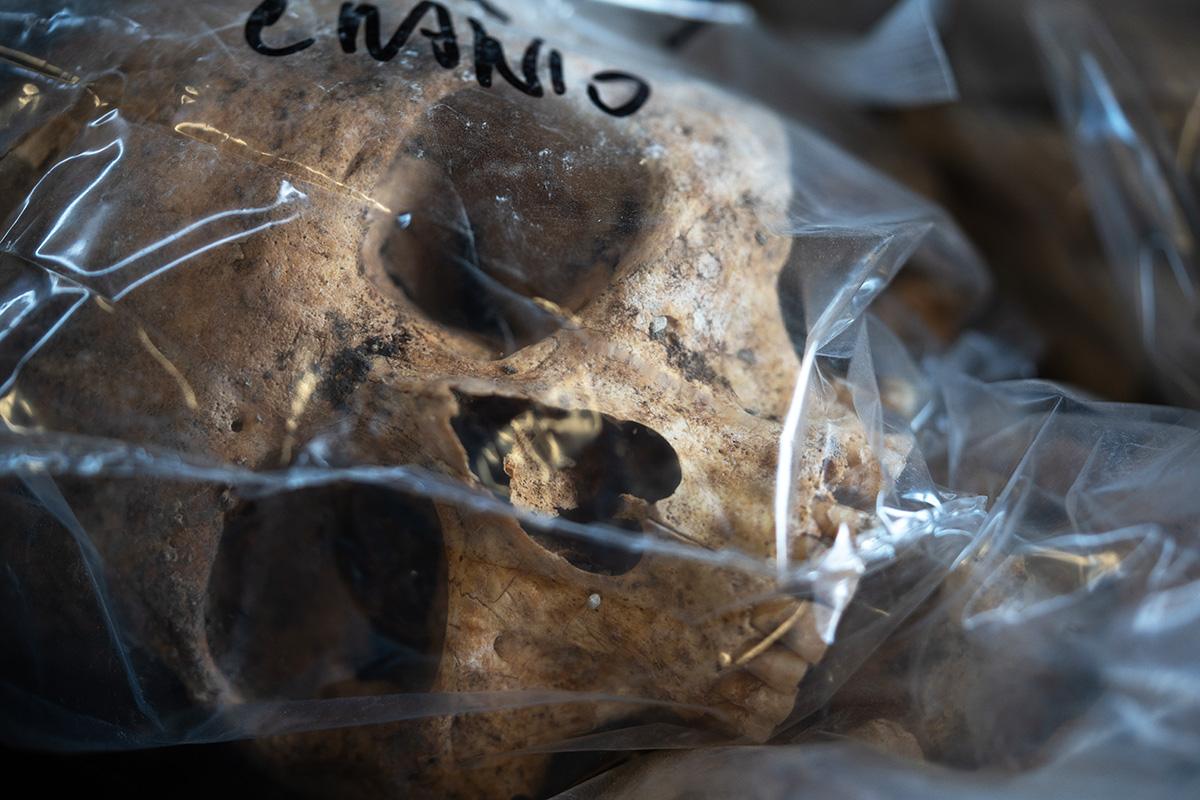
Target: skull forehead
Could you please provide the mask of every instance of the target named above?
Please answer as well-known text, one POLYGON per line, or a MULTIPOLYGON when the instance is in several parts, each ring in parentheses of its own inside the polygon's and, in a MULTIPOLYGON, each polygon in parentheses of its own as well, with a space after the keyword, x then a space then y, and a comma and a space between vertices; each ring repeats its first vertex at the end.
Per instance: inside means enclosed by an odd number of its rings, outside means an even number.
MULTIPOLYGON (((505 378, 507 373, 472 337, 438 321, 369 267, 370 233, 394 196, 422 188, 396 169, 432 131, 445 133, 444 119, 462 120, 464 111, 483 117, 465 174, 475 175, 474 162, 498 158, 489 173, 503 198, 505 170, 522 175, 516 186, 523 192, 576 169, 585 176, 549 187, 567 195, 535 209, 540 218, 517 220, 508 229, 536 252, 544 244, 551 264, 562 259, 563 219, 598 217, 601 234, 615 227, 627 241, 619 254, 601 253, 609 268, 597 281, 568 282, 540 263, 550 298, 512 280, 522 301, 549 299, 602 339, 654 330, 664 318, 672 323, 657 343, 632 355, 622 346, 588 360, 632 360, 640 365, 627 378, 669 370, 720 388, 743 366, 731 355, 755 347, 738 306, 749 298, 772 297, 770 284, 786 251, 785 239, 758 245, 760 210, 786 200, 787 183, 777 178, 787 156, 782 128, 767 116, 707 89, 664 81, 655 85, 654 101, 636 116, 610 122, 578 96, 534 101, 502 87, 464 90, 454 74, 431 72, 420 103, 379 110, 379 98, 361 87, 404 83, 410 77, 328 53, 289 64, 288 85, 306 88, 298 99, 263 94, 271 80, 213 82, 165 121, 176 130, 211 143, 230 160, 255 160, 236 187, 224 175, 192 190, 195 219, 229 196, 258 193, 283 177, 299 181, 309 200, 298 218, 166 273, 127 297, 118 327, 138 319, 172 361, 185 367, 200 407, 233 426, 241 416, 263 419, 262 443, 280 439, 279 424, 291 415, 299 383, 316 367, 323 398, 337 404, 382 360, 396 375, 505 378), (350 102, 335 116, 294 113, 281 120, 270 110, 295 101, 318 110, 343 105, 337 90, 318 101, 311 95, 330 62, 336 65, 331 86, 346 86, 350 102), (542 138, 583 163, 550 168, 525 159, 542 138), (702 111, 716 103, 732 109, 719 127, 702 111), (746 292, 747 280, 762 281, 765 291, 746 292), (498 154, 484 146, 489 139, 499 143, 498 154)), ((131 74, 127 95, 146 108, 188 79, 163 80, 161 59, 154 74, 131 74)), ((230 450, 254 464, 252 435, 204 441, 201 450, 230 450)), ((455 166, 435 153, 455 153, 453 140, 429 142, 428 157, 454 183, 455 166)), ((135 181, 149 191, 172 181, 168 169, 149 162, 135 181)), ((525 374, 524 391, 553 383, 559 395, 572 383, 550 364, 544 380, 525 374)), ((781 348, 759 336, 758 350, 792 355, 785 336, 781 348)), ((472 227, 501 230, 505 218, 498 213, 472 227)), ((418 195, 407 200, 418 215, 435 203, 418 195)), ((604 249, 603 235, 575 250, 604 249)), ((744 378, 738 388, 748 395, 762 390, 744 378)), ((543 352, 514 355, 523 367, 543 352)), ((482 182, 465 188, 476 196, 487 190, 482 182)), ((96 310, 97 328, 113 321, 96 310)), ((779 406, 751 398, 753 408, 779 406)))
MULTIPOLYGON (((260 80, 215 76, 187 54, 157 53, 152 71, 130 70, 123 110, 129 115, 211 143, 228 159, 258 161, 262 168, 247 165, 241 184, 192 186, 192 214, 186 204, 175 210, 180 219, 203 217, 220 200, 277 182, 280 173, 308 181, 309 207, 296 219, 166 273, 124 299, 120 315, 91 308, 75 327, 102 341, 101 331, 142 326, 170 360, 181 366, 196 396, 197 413, 221 416, 213 424, 191 428, 197 449, 260 465, 272 452, 299 396, 308 394, 313 406, 342 404, 364 376, 376 368, 390 380, 433 381, 438 375, 503 381, 508 374, 410 305, 385 295, 358 264, 373 196, 390 190, 389 171, 429 130, 430 120, 476 112, 480 128, 489 125, 511 170, 529 171, 522 161, 541 134, 559 149, 566 144, 607 166, 633 165, 631 184, 651 175, 659 197, 636 223, 639 245, 593 302, 575 310, 595 343, 626 334, 632 343, 613 342, 597 353, 551 342, 514 357, 521 391, 549 402, 590 400, 619 417, 649 414, 656 426, 677 427, 685 402, 671 384, 649 395, 630 388, 665 372, 680 374, 703 394, 727 390, 719 368, 701 354, 707 349, 726 361, 731 344, 713 340, 710 329, 692 327, 682 309, 701 305, 715 321, 733 319, 732 305, 757 292, 744 292, 747 279, 771 280, 783 253, 778 247, 759 256, 751 245, 758 206, 786 195, 786 182, 777 178, 787 157, 782 128, 767 115, 704 88, 665 79, 655 83, 654 101, 636 116, 609 122, 579 93, 537 102, 502 86, 464 91, 460 75, 438 71, 426 58, 399 70, 314 47, 292 59, 260 62, 266 72, 260 80), (416 76, 424 86, 421 97, 381 108, 380 94, 393 97, 416 76), (661 316, 677 321, 658 342, 643 342, 661 316), (172 104, 178 85, 200 87, 187 104, 172 104), (580 363, 612 362, 611 375, 591 374, 580 363), (707 111, 716 104, 729 110, 718 126, 707 111)), ((171 184, 170 167, 149 159, 128 192, 171 184)), ((568 52, 568 67, 580 75, 593 73, 600 65, 568 52)), ((165 379, 164 395, 173 393, 170 377, 151 364, 144 372, 165 379)), ((453 155, 454 141, 429 143, 453 155)), ((469 157, 488 159, 487 147, 478 146, 469 157)), ((552 207, 543 222, 557 223, 552 207)), ((535 177, 555 171, 534 167, 535 177)))

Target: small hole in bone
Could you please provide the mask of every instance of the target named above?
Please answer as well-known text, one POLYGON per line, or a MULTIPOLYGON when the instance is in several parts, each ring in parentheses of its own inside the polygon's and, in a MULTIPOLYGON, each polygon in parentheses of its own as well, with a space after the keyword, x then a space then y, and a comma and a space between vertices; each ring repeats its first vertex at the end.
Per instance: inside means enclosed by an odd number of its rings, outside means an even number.
POLYGON ((364 263, 370 277, 386 293, 398 292, 432 319, 481 341, 498 358, 550 335, 564 323, 565 315, 577 310, 607 287, 648 224, 653 175, 617 129, 601 119, 578 120, 566 107, 516 103, 502 95, 470 89, 437 102, 411 135, 375 196, 389 211, 377 215, 364 243, 364 263))
MULTIPOLYGON (((620 536, 620 530, 640 534, 652 504, 673 494, 683 477, 675 450, 658 434, 640 423, 617 420, 593 411, 574 411, 548 407, 522 399, 497 396, 459 395, 460 413, 451 421, 477 478, 492 491, 518 505, 584 525, 601 524, 609 528, 608 535, 620 536)), ((560 555, 581 570, 599 574, 617 575, 626 573, 639 563, 642 553, 618 542, 585 538, 552 526, 547 529, 527 531, 539 545, 560 555)))
POLYGON ((387 488, 367 485, 338 484, 240 501, 229 511, 207 593, 208 643, 219 666, 236 687, 249 698, 302 698, 370 692, 354 688, 362 682, 386 682, 401 691, 421 691, 431 686, 440 655, 445 619, 446 568, 440 526, 431 503, 387 488))

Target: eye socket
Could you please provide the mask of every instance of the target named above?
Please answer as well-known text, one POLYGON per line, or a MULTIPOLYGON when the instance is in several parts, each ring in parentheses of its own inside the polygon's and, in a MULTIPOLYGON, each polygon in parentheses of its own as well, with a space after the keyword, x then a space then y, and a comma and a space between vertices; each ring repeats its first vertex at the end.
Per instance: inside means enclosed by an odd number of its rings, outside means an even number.
POLYGON ((600 119, 578 120, 567 107, 524 103, 493 93, 468 88, 435 104, 402 147, 399 156, 377 191, 377 198, 390 212, 375 219, 364 243, 364 266, 378 287, 389 293, 399 292, 432 319, 473 337, 499 358, 550 335, 562 325, 563 313, 577 311, 607 287, 651 225, 655 178, 653 169, 620 131, 600 119))
POLYGON ((254 698, 311 698, 328 692, 355 693, 345 680, 390 682, 398 691, 426 691, 432 684, 440 658, 445 624, 446 565, 440 526, 431 502, 389 489, 370 485, 338 484, 243 501, 228 514, 207 594, 208 643, 219 666, 239 689, 254 698))
MULTIPOLYGON (((648 506, 673 494, 682 480, 681 466, 673 447, 655 431, 637 422, 616 420, 602 414, 552 408, 517 398, 458 395, 460 412, 451 422, 467 454, 472 471, 493 492, 512 501, 554 512, 559 518, 583 524, 597 523, 641 535, 648 506), (527 468, 536 477, 530 482, 516 471, 527 468), (521 449, 520 460, 512 457, 521 449)), ((552 527, 542 530, 526 530, 532 539, 583 571, 614 576, 626 573, 639 564, 642 553, 625 546, 572 535, 552 527)))

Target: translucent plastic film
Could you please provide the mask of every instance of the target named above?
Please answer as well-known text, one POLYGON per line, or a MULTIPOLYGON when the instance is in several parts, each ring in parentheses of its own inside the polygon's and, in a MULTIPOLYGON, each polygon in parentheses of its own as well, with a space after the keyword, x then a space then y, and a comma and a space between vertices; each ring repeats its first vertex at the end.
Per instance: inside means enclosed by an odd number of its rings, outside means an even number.
MULTIPOLYGON (((924 787, 949 768, 1067 769, 1130 734, 1151 759, 1179 754, 1191 715, 1150 672, 1191 693, 1182 642, 1193 606, 1195 419, 1181 411, 1103 406, 1025 377, 1030 365, 999 342, 974 334, 914 356, 911 331, 956 329, 987 296, 987 271, 949 216, 785 115, 696 77, 685 57, 643 48, 559 2, 32 3, 0 13, 0 638, 0 736, 11 745, 57 750, 107 750, 244 740, 279 779, 321 796, 553 796, 560 792, 690 793, 699 775, 732 780, 743 758, 762 759, 762 797, 821 761, 862 764, 863 791, 891 770, 924 787), (912 764, 886 765, 845 740, 887 741, 912 764)), ((876 30, 934 31, 924 3, 903 3, 876 30)))
POLYGON ((1196 259, 1196 237, 1200 227, 1200 213, 1194 189, 1152 109, 1144 87, 1102 21, 1076 2, 1040 5, 1032 17, 1060 115, 1074 146, 1076 158, 1120 291, 1129 298, 1139 326, 1139 340, 1165 393, 1176 402, 1194 406, 1200 401, 1200 271, 1196 259))
POLYGON ((982 355, 997 364, 994 344, 970 339, 927 371, 939 388, 921 437, 938 479, 992 497, 985 519, 932 601, 916 612, 854 675, 815 723, 791 736, 780 734, 777 746, 656 754, 604 774, 561 796, 571 798, 724 796, 780 798, 811 792, 838 798, 899 797, 1041 798, 1066 796, 1171 798, 1192 795, 1200 784, 1195 631, 1198 607, 1197 506, 1192 497, 1200 450, 1200 421, 1193 412, 1097 403, 1037 381, 982 381, 970 367, 982 355), (853 740, 874 744, 873 753, 853 740))
POLYGON ((865 31, 839 32, 792 24, 789 16, 801 17, 804 6, 785 2, 765 3, 778 19, 765 20, 745 4, 734 2, 674 2, 667 0, 560 0, 581 34, 599 37, 607 47, 641 49, 642 56, 667 54, 706 79, 753 97, 801 118, 816 116, 810 106, 830 102, 889 107, 907 107, 949 101, 956 97, 955 81, 937 32, 938 0, 904 0, 891 6, 876 4, 880 10, 865 31))

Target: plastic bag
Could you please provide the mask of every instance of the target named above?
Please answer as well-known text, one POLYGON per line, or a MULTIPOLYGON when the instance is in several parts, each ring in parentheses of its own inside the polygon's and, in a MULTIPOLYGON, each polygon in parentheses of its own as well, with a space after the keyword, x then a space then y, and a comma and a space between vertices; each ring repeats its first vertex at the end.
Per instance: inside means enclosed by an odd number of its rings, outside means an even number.
POLYGON ((1034 22, 1061 118, 1072 138, 1077 160, 1116 279, 1116 285, 1136 315, 1141 345, 1166 396, 1174 402, 1195 406, 1200 397, 1200 311, 1194 237, 1200 229, 1200 212, 1192 186, 1168 144, 1164 131, 1130 65, 1102 23, 1084 7, 1073 3, 1038 7, 1034 22))
POLYGON ((938 396, 922 436, 938 479, 992 497, 986 516, 932 603, 925 603, 841 690, 836 700, 788 745, 651 755, 593 779, 561 797, 719 796, 784 797, 818 791, 835 798, 900 797, 1038 798, 1064 796, 1189 797, 1198 785, 1195 638, 1198 562, 1195 538, 1197 507, 1191 498, 1200 452, 1200 420, 1190 411, 1094 402, 1038 381, 983 380, 971 370, 981 348, 993 366, 1007 358, 988 343, 973 339, 926 369, 938 396), (864 750, 848 734, 891 752, 864 750), (912 761, 914 743, 929 765, 912 761))
POLYGON ((1173 745, 1137 743, 1188 772, 1186 702, 1125 692, 1153 669, 1186 663, 1167 632, 1188 625, 1193 508, 1169 499, 1193 473, 1195 421, 1184 412, 1097 407, 1044 384, 993 382, 1029 371, 1021 357, 978 337, 920 361, 868 308, 883 296, 913 331, 966 318, 988 289, 987 273, 948 216, 793 121, 700 82, 669 56, 618 47, 556 4, 416 3, 404 6, 229 1, 195 7, 77 2, 0 15, 3 126, 0 327, 3 505, 3 739, 26 747, 99 750, 252 739, 263 762, 311 793, 515 795, 633 791, 718 793, 736 779, 743 794, 793 791, 801 778, 864 793, 896 780, 933 793, 971 782, 932 768, 884 763, 855 746, 813 743, 826 734, 869 740, 879 731, 945 765, 1026 767, 1043 757, 1061 771, 1106 751, 1104 734, 1166 736, 1173 745), (915 257, 935 279, 888 296, 900 268, 915 257), (630 753, 683 749, 681 760, 642 758, 610 771, 630 753), (1011 686, 1048 706, 1043 716, 1007 696, 1011 686), (779 747, 723 749, 771 739, 779 747), (747 762, 763 779, 746 786, 747 762))

